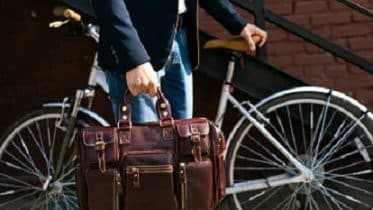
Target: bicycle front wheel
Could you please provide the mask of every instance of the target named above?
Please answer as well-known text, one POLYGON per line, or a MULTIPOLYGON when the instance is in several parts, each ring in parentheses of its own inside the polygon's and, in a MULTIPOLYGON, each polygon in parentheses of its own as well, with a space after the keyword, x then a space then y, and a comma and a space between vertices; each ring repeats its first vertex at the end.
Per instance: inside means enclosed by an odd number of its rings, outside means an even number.
MULTIPOLYGON (((73 133, 62 169, 58 175, 55 173, 56 165, 65 130, 63 123, 61 124, 61 116, 60 109, 44 108, 43 109, 27 114, 12 125, 1 137, 0 158, 0 209, 14 210, 17 209, 56 209, 60 210, 73 209, 78 209, 78 203, 75 191, 75 181, 74 174, 75 166, 74 140, 76 136, 77 128, 73 133)), ((97 124, 93 119, 86 118, 77 120, 78 127, 97 124)))
MULTIPOLYGON (((259 103, 257 108, 270 121, 264 124, 266 129, 299 161, 312 170, 315 177, 311 182, 305 183, 289 184, 273 187, 269 186, 230 195, 232 209, 352 209, 372 209, 373 203, 373 169, 372 165, 373 151, 373 139, 372 135, 373 127, 373 115, 355 100, 339 92, 317 87, 302 87, 281 92, 259 103)), ((227 177, 229 186, 241 182, 256 180, 266 180, 270 183, 269 177, 293 176, 299 173, 293 165, 246 119, 242 118, 237 125, 227 153, 227 177)))

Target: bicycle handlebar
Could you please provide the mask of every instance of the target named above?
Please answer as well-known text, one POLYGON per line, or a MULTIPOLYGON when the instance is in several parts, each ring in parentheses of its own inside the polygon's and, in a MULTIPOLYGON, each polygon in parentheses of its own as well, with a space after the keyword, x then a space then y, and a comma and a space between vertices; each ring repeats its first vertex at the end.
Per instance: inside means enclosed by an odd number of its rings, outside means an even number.
POLYGON ((74 21, 80 22, 81 20, 81 15, 70 9, 65 9, 63 12, 64 17, 70 19, 74 21))

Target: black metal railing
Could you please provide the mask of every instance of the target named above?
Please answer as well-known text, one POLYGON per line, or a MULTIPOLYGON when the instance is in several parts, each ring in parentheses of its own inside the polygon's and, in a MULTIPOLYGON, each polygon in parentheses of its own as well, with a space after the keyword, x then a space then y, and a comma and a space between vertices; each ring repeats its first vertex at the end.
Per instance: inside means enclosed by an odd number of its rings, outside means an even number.
MULTIPOLYGON (((342 58, 349 63, 353 64, 363 69, 368 72, 373 73, 373 63, 362 57, 358 55, 350 50, 340 46, 321 36, 291 21, 282 16, 275 13, 265 8, 265 0, 252 0, 252 2, 248 0, 231 0, 234 4, 242 8, 251 13, 255 16, 255 21, 258 26, 265 28, 265 20, 266 20, 276 25, 286 31, 304 39, 304 40, 309 42, 329 52, 338 57, 342 58)), ((352 9, 370 17, 373 17, 372 11, 360 5, 349 0, 337 0, 344 4, 352 9)), ((266 59, 266 54, 265 49, 259 49, 257 55, 259 59, 266 59)))

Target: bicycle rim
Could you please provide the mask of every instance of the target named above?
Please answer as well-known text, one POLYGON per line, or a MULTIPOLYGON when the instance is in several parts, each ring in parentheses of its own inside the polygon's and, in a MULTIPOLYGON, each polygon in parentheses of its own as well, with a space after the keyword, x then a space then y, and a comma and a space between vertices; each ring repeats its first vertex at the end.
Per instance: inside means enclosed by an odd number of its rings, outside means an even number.
MULTIPOLYGON (((341 101, 340 94, 337 98, 332 93, 328 94, 315 92, 300 92, 292 94, 284 95, 262 104, 259 109, 272 122, 265 126, 293 156, 306 165, 314 172, 316 179, 310 183, 289 184, 276 187, 241 193, 232 195, 230 199, 236 209, 371 209, 373 204, 371 198, 373 194, 373 174, 372 165, 373 149, 372 126, 373 121, 372 117, 359 107, 347 102, 349 98, 343 96, 341 101)), ((232 145, 229 149, 227 160, 228 164, 228 180, 229 184, 250 180, 255 180, 272 176, 287 174, 293 175, 297 173, 293 165, 288 162, 248 121, 243 121, 232 140, 232 145)))
MULTIPOLYGON (((77 132, 75 131, 69 145, 69 149, 64 162, 62 173, 58 177, 55 173, 55 165, 57 161, 59 150, 63 137, 64 132, 63 127, 59 127, 59 121, 61 117, 59 109, 43 109, 31 113, 25 116, 15 123, 1 138, 0 157, 0 209, 78 209, 78 203, 75 192, 75 179, 74 175, 75 165, 75 155, 73 151, 73 143, 77 132)), ((89 126, 94 121, 84 120, 78 120, 79 126, 89 126)))

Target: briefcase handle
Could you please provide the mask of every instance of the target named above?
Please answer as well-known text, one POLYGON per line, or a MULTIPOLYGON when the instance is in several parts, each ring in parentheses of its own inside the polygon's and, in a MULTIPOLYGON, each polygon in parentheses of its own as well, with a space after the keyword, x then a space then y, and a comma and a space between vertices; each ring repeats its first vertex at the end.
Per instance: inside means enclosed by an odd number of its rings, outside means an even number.
MULTIPOLYGON (((159 122, 162 127, 167 126, 173 126, 174 119, 173 119, 170 105, 167 99, 159 88, 157 88, 157 92, 156 97, 157 97, 156 106, 157 113, 159 118, 159 122)), ((129 99, 133 96, 129 90, 127 89, 124 95, 123 102, 120 109, 120 119, 118 123, 118 128, 126 128, 126 127, 130 128, 132 127, 131 114, 131 109, 129 99)))

